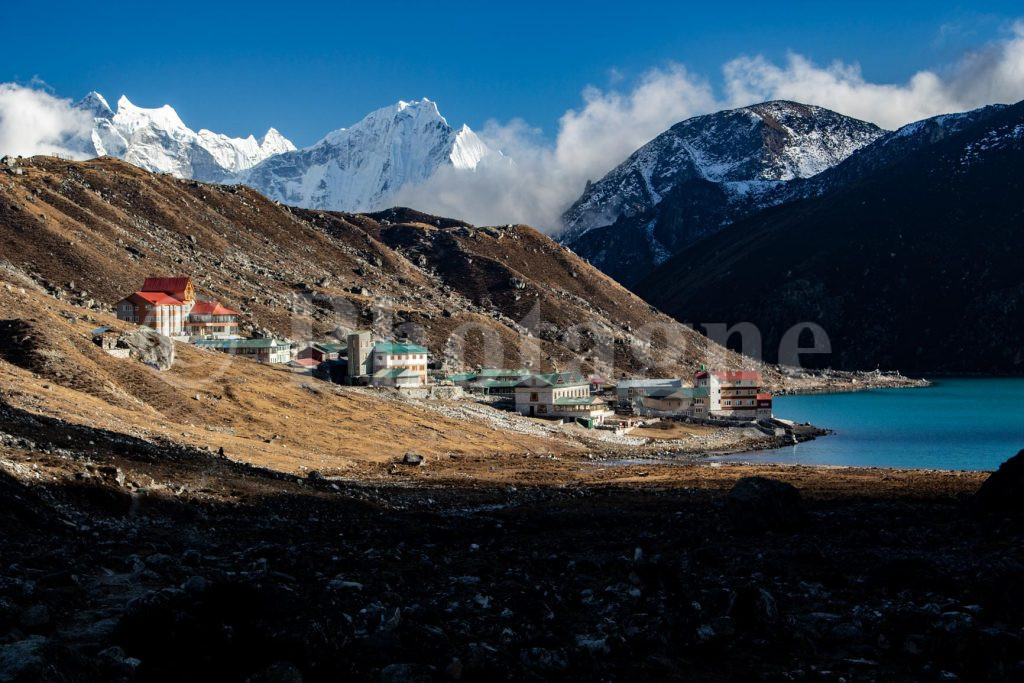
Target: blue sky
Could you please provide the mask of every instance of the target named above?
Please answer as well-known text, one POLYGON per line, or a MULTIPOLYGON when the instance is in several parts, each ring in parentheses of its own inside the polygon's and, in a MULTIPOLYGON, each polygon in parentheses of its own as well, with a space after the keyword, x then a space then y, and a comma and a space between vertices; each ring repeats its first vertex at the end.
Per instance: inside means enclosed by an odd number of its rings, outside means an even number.
POLYGON ((824 66, 833 60, 860 64, 865 79, 876 83, 903 82, 920 69, 942 70, 973 48, 1006 35, 1013 21, 1024 13, 1021 3, 951 4, 939 2, 859 2, 847 9, 820 2, 761 3, 591 2, 569 5, 558 3, 405 3, 321 3, 208 2, 161 3, 150 8, 139 3, 3 2, 0 13, 5 45, 0 80, 24 83, 38 77, 61 96, 77 98, 94 88, 113 101, 123 92, 141 107, 172 103, 187 124, 236 135, 259 134, 272 124, 301 146, 311 144, 329 130, 350 124, 372 109, 400 100, 430 96, 452 123, 467 123, 478 130, 490 119, 505 121, 520 117, 553 138, 563 111, 580 107, 582 88, 627 89, 647 70, 677 63, 714 84, 724 63, 743 55, 759 55, 780 64, 794 51, 824 66))

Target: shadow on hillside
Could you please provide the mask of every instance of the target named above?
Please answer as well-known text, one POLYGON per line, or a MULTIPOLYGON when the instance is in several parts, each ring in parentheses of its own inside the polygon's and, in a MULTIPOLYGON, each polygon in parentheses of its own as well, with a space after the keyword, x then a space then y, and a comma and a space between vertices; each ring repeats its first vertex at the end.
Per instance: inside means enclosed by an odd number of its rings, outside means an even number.
POLYGON ((0 473, 0 557, 0 642, 40 648, 39 669, 19 673, 26 680, 45 678, 47 665, 68 680, 177 680, 188 677, 246 680, 325 680, 378 678, 388 680, 636 677, 752 678, 768 672, 826 670, 851 678, 915 678, 922 670, 947 671, 969 680, 1018 677, 1024 649, 1018 630, 1024 625, 1024 545, 1020 531, 988 528, 948 503, 903 500, 837 501, 810 504, 811 521, 796 528, 753 534, 737 531, 722 512, 721 498, 691 491, 494 486, 477 490, 353 485, 334 492, 327 481, 297 484, 295 478, 234 464, 207 453, 37 416, 0 403, 6 445, 18 449, 34 441, 33 463, 75 456, 39 454, 53 442, 117 469, 180 468, 182 481, 229 489, 253 480, 281 484, 246 497, 212 502, 194 490, 192 500, 128 489, 104 473, 65 484, 26 483, 0 473))

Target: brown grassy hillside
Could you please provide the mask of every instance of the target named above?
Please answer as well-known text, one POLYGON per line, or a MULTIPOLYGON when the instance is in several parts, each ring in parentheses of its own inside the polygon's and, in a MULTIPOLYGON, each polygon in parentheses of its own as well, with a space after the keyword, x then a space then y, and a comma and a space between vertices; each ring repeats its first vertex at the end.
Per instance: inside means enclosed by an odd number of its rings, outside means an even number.
POLYGON ((68 425, 50 435, 59 446, 74 424, 97 428, 126 437, 223 451, 230 458, 290 472, 315 469, 354 476, 370 476, 411 449, 433 458, 463 455, 538 452, 564 453, 583 448, 572 439, 499 430, 486 422, 450 418, 420 405, 399 402, 371 390, 339 387, 290 374, 284 367, 268 366, 176 342, 176 359, 173 368, 162 373, 134 360, 113 359, 91 343, 89 332, 98 325, 118 324, 109 314, 87 311, 56 300, 31 286, 8 282, 0 285, 0 403, 68 425))
POLYGON ((0 175, 0 258, 14 272, 26 275, 57 297, 104 308, 138 287, 147 275, 192 275, 202 293, 243 311, 245 322, 294 339, 375 324, 381 333, 400 327, 427 344, 453 370, 482 363, 531 364, 542 369, 565 368, 580 360, 583 369, 617 374, 687 374, 701 363, 728 368, 751 364, 665 316, 550 239, 527 226, 482 228, 401 209, 370 215, 305 211, 282 206, 245 187, 211 185, 154 174, 109 157, 81 163, 39 157, 19 162, 25 175, 0 175), (485 358, 480 341, 487 334, 501 339, 505 358, 485 358), (569 328, 582 324, 588 329, 580 333, 569 328))

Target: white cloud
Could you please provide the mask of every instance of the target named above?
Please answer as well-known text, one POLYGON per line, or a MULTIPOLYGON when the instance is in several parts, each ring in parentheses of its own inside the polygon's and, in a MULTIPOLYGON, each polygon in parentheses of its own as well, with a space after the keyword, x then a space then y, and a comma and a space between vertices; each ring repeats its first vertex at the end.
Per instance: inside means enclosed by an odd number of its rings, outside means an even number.
POLYGON ((791 54, 782 66, 760 56, 736 58, 723 65, 720 97, 711 84, 676 65, 647 72, 630 92, 589 87, 582 92, 583 105, 562 115, 554 145, 543 145, 538 134, 519 120, 505 125, 490 123, 480 137, 516 161, 515 165, 492 165, 468 174, 455 172, 439 174, 425 185, 405 190, 399 199, 423 210, 458 216, 476 223, 525 222, 553 232, 560 227, 560 214, 579 196, 586 181, 600 178, 645 142, 675 123, 690 116, 775 99, 787 99, 822 106, 890 128, 938 114, 967 110, 995 102, 1011 103, 1024 99, 1024 20, 1011 26, 1008 37, 968 54, 946 70, 921 70, 902 83, 873 83, 864 78, 859 65, 837 62, 821 67, 799 54, 791 54))
POLYGON ((858 66, 836 62, 822 68, 797 54, 791 54, 783 66, 776 65, 761 57, 743 57, 730 61, 723 68, 727 101, 735 107, 770 99, 788 99, 826 107, 848 115, 871 121, 885 128, 895 128, 910 122, 939 114, 967 110, 995 102, 1012 103, 1024 98, 1024 21, 1012 25, 1010 37, 967 54, 957 63, 943 71, 924 70, 916 73, 903 84, 880 84, 867 81, 858 66))
POLYGON ((559 120, 559 129, 554 145, 544 144, 540 132, 517 119, 504 124, 491 121, 479 135, 494 149, 499 149, 515 163, 486 163, 474 172, 442 171, 420 186, 404 188, 394 201, 434 213, 457 216, 479 224, 528 223, 548 232, 558 229, 561 212, 583 191, 586 181, 597 179, 666 128, 685 118, 715 110, 719 105, 709 84, 678 65, 647 71, 629 93, 588 87, 582 92, 583 107, 565 112, 559 120))
POLYGON ((71 101, 56 97, 37 87, 31 87, 10 83, 0 83, 0 154, 20 155, 53 154, 83 159, 84 154, 74 148, 73 139, 87 134, 92 125, 92 118, 87 113, 73 109, 71 101))

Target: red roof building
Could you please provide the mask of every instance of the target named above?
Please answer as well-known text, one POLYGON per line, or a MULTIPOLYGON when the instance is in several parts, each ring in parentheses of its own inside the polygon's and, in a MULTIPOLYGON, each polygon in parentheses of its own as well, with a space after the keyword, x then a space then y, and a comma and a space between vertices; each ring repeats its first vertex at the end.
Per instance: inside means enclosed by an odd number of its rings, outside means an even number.
POLYGON ((195 289, 190 277, 176 277, 172 278, 162 277, 148 277, 144 280, 142 291, 147 292, 161 292, 185 302, 192 302, 195 298, 195 289))
POLYGON ((709 414, 715 417, 754 419, 771 418, 771 394, 763 393, 761 372, 754 371, 712 371, 702 370, 695 373, 694 380, 695 387, 706 387, 709 392, 709 414))
POLYGON ((133 293, 116 304, 117 315, 119 319, 149 326, 161 334, 173 337, 185 336, 203 338, 236 338, 238 333, 237 321, 238 311, 232 310, 215 301, 197 301, 194 286, 190 277, 150 277, 145 279, 142 290, 133 293))

